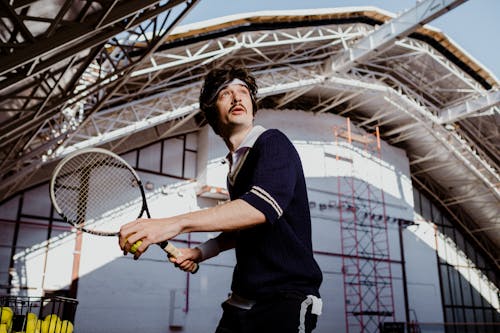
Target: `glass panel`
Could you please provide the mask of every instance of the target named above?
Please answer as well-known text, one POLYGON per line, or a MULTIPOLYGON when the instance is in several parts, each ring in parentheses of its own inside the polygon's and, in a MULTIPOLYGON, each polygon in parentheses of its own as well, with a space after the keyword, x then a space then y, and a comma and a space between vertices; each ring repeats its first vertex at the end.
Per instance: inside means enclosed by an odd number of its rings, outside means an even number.
POLYGON ((36 247, 46 241, 48 236, 48 229, 46 225, 40 225, 33 223, 21 223, 19 229, 19 233, 17 243, 17 249, 21 249, 30 248, 34 246, 36 247))
POLYGON ((493 324, 496 310, 486 309, 484 312, 484 322, 487 323, 486 328, 487 326, 487 330, 485 330, 485 332, 490 333, 495 333, 495 325, 493 324))
POLYGON ((465 253, 467 257, 471 262, 471 263, 473 266, 477 266, 477 259, 475 250, 469 241, 465 241, 465 253))
POLYGON ((162 144, 158 143, 151 146, 144 148, 139 151, 139 168, 141 169, 154 171, 159 172, 160 170, 160 150, 162 144))
POLYGON ((477 267, 480 269, 484 269, 485 267, 485 261, 482 255, 478 253, 477 256, 477 267))
POLYGON ((421 199, 422 212, 422 216, 427 220, 432 220, 431 213, 431 208, 429 200, 424 196, 422 196, 421 199))
POLYGON ((444 228, 445 240, 445 250, 446 248, 445 256, 446 260, 449 265, 455 266, 458 264, 456 248, 456 245, 453 240, 454 238, 454 233, 452 228, 446 227, 444 228))
POLYGON ((444 216, 442 220, 443 220, 443 224, 448 226, 452 226, 452 225, 448 218, 444 216))
POLYGON ((480 306, 486 307, 490 306, 484 295, 488 289, 488 286, 486 282, 485 281, 486 277, 485 274, 481 280, 480 278, 479 286, 480 284, 481 295, 480 300, 481 298, 481 302, 477 304, 480 306))
POLYGON ((177 138, 173 138, 165 141, 164 143, 163 156, 163 164, 162 173, 175 176, 182 177, 183 165, 184 141, 177 138))
POLYGON ((465 242, 463 237, 461 233, 460 232, 456 232, 455 235, 455 241, 457 245, 461 252, 464 252, 465 248, 465 242))
POLYGON ((420 196, 420 194, 416 188, 413 188, 413 194, 414 204, 414 208, 417 213, 421 213, 420 196))
POLYGON ((186 149, 196 151, 198 147, 198 136, 197 132, 195 133, 191 133, 186 135, 186 149))
POLYGON ((126 154, 120 156, 124 159, 124 160, 134 168, 138 167, 137 166, 136 164, 137 160, 137 151, 133 151, 126 154))
POLYGON ((496 285, 500 284, 498 282, 497 276, 493 270, 491 269, 489 269, 485 272, 488 277, 489 280, 496 285))
POLYGON ((438 224, 442 224, 442 215, 440 210, 434 205, 432 205, 432 211, 433 221, 438 224))
POLYGON ((48 218, 50 215, 51 205, 49 193, 49 187, 48 183, 46 184, 35 188, 24 193, 24 197, 22 209, 22 215, 33 215, 39 217, 44 217, 48 218))
MULTIPOLYGON (((8 285, 9 275, 9 270, 11 254, 12 249, 11 248, 13 241, 15 227, 15 223, 11 222, 0 222, 0 278, 0 286, 1 286, 5 286, 5 291, 8 285)), ((0 287, 0 295, 5 294, 0 287)))
POLYGON ((450 280, 452 295, 453 304, 456 305, 462 305, 461 293, 460 288, 460 283, 458 275, 458 273, 454 268, 450 267, 449 272, 450 280))
POLYGON ((450 293, 450 285, 448 273, 448 268, 446 265, 442 265, 441 268, 442 288, 444 299, 444 304, 445 306, 450 305, 452 305, 452 301, 450 293))
MULTIPOLYGON (((455 322, 454 316, 454 312, 452 308, 447 308, 445 312, 445 322, 455 322)), ((445 327, 444 325, 445 331, 447 333, 455 333, 456 331, 455 326, 453 325, 446 325, 445 327)), ((432 332, 440 332, 438 331, 429 331, 432 332)))
MULTIPOLYGON (((454 310, 455 318, 455 322, 458 323, 462 323, 465 321, 464 314, 464 309, 462 308, 455 308, 454 310)), ((461 325, 456 325, 456 332, 459 333, 467 333, 467 328, 461 325)))
MULTIPOLYGON (((474 310, 475 314, 475 319, 477 323, 484 323, 484 314, 482 309, 476 309, 474 310)), ((486 325, 478 325, 477 330, 477 332, 483 332, 487 331, 487 329, 486 325)))
POLYGON ((470 275, 471 273, 471 287, 473 306, 478 307, 482 306, 481 293, 481 287, 482 289, 481 280, 481 271, 475 268, 471 268, 470 275))
MULTIPOLYGON (((500 323, 500 312, 494 309, 492 310, 493 314, 493 321, 496 323, 500 323)), ((498 298, 499 295, 497 293, 496 297, 498 298)))
POLYGON ((444 227, 442 226, 438 226, 437 245, 438 259, 441 264, 445 264, 447 263, 446 256, 447 245, 446 236, 444 233, 444 227))
POLYGON ((17 195, 10 200, 0 205, 0 219, 15 221, 17 218, 19 201, 20 197, 21 196, 17 195))
POLYGON ((461 283, 462 292, 464 305, 467 306, 471 306, 473 305, 472 301, 472 297, 471 286, 469 281, 470 279, 469 268, 464 268, 463 266, 460 270, 459 275, 461 283))
MULTIPOLYGON (((472 309, 464 309, 465 313, 465 322, 471 324, 477 323, 477 322, 474 315, 474 310, 472 309)), ((475 333, 477 328, 475 325, 471 325, 466 327, 468 332, 473 332, 475 333)))
POLYGON ((188 151, 186 151, 185 154, 185 160, 184 177, 187 178, 192 178, 192 179, 196 178, 196 171, 197 157, 196 153, 188 151))

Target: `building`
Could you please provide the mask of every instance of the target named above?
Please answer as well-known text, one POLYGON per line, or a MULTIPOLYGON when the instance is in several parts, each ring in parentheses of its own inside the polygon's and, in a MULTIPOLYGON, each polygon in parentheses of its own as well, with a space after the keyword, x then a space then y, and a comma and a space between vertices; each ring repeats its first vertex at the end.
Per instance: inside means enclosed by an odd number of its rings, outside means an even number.
MULTIPOLYGON (((211 130, 197 121, 197 100, 202 77, 213 63, 236 62, 247 64, 258 77, 260 107, 256 123, 281 129, 291 138, 300 153, 307 178, 311 211, 313 215, 314 251, 325 276, 321 291, 325 306, 316 332, 380 332, 384 326, 407 324, 407 332, 495 332, 499 324, 498 271, 498 225, 500 213, 498 186, 498 81, 442 33, 423 24, 430 17, 396 16, 378 9, 365 7, 243 14, 180 27, 163 34, 160 44, 150 32, 122 34, 90 52, 73 53, 73 60, 55 65, 47 72, 46 83, 35 73, 15 82, 22 65, 12 65, 2 85, 4 110, 23 107, 38 108, 37 116, 2 119, 2 178, 0 212, 1 244, 0 295, 62 295, 79 299, 74 326, 82 332, 165 331, 207 332, 214 329, 220 316, 219 306, 229 290, 234 254, 228 252, 203 264, 197 275, 184 274, 169 266, 161 249, 152 249, 136 263, 121 254, 115 239, 75 233, 54 212, 48 194, 48 179, 59 158, 76 149, 97 145, 118 152, 137 169, 146 186, 152 216, 168 215, 216 205, 227 199, 224 178, 227 166, 222 163, 226 151, 211 130), (78 76, 62 68, 86 62, 78 76), (73 77, 72 98, 60 99, 73 77), (40 97, 46 84, 54 91, 40 97)), ((174 240, 177 246, 193 246, 211 235, 194 233, 174 240)))

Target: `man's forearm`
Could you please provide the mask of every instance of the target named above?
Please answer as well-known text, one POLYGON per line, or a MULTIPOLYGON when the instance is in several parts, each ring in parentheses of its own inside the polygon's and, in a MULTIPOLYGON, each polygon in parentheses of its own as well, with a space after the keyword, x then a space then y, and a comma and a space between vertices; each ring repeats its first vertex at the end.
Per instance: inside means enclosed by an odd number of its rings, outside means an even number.
POLYGON ((187 213, 172 217, 155 219, 145 219, 141 218, 131 222, 121 227, 120 232, 119 242, 121 249, 126 252, 130 252, 130 247, 140 239, 143 243, 135 251, 134 258, 139 258, 140 256, 150 244, 157 243, 171 239, 182 233, 195 232, 229 232, 248 228, 265 222, 266 219, 264 214, 243 200, 238 199, 227 203, 203 210, 187 213))
POLYGON ((181 233, 219 231, 226 232, 244 229, 266 222, 264 214, 243 200, 238 199, 225 204, 202 210, 188 213, 177 216, 178 222, 181 229, 181 233))

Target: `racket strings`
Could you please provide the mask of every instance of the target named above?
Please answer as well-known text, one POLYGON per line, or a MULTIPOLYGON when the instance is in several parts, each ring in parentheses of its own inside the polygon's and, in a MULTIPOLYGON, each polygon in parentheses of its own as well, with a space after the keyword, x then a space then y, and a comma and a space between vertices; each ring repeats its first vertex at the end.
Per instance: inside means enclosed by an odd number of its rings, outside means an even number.
POLYGON ((92 152, 78 155, 71 159, 60 169, 55 182, 55 190, 54 194, 59 207, 65 217, 78 227, 83 227, 89 230, 101 230, 108 232, 118 232, 121 225, 137 217, 142 208, 142 198, 140 184, 132 171, 121 161, 107 154, 92 152))

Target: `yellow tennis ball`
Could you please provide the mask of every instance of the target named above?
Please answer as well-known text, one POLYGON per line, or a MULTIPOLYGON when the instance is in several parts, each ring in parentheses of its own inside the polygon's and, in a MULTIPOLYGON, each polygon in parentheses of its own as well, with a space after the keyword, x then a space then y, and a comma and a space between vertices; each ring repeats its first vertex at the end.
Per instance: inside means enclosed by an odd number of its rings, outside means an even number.
POLYGON ((35 313, 29 312, 28 314, 27 312, 26 319, 27 321, 34 320, 36 322, 38 319, 37 315, 35 313))
POLYGON ((51 314, 47 315, 44 319, 44 321, 52 321, 57 322, 55 321, 60 321, 60 319, 58 315, 56 314, 51 314))
POLYGON ((141 246, 142 242, 143 241, 139 240, 135 242, 130 249, 130 253, 135 254, 138 248, 141 246))
POLYGON ((0 321, 1 324, 7 324, 11 322, 13 317, 13 310, 9 307, 0 307, 1 316, 0 321))
POLYGON ((42 320, 44 321, 41 322, 40 331, 42 333, 48 333, 49 329, 49 321, 42 320))
POLYGON ((61 329, 60 333, 72 333, 74 328, 72 322, 68 320, 63 320, 62 322, 61 329))
POLYGON ((61 331, 62 325, 62 321, 59 321, 52 326, 54 327, 49 327, 49 333, 60 333, 61 331))
POLYGON ((60 333, 61 327, 61 321, 59 317, 55 314, 51 314, 46 316, 42 324, 42 326, 41 333, 60 333))
POLYGON ((41 333, 41 326, 43 321, 39 319, 36 318, 36 315, 32 314, 35 316, 30 316, 30 314, 28 314, 28 318, 26 323, 25 332, 28 333, 41 333))
POLYGON ((37 331, 37 325, 38 321, 37 319, 29 318, 28 318, 26 322, 26 326, 25 329, 26 333, 40 333, 40 332, 39 328, 37 331))
POLYGON ((55 333, 58 327, 59 327, 59 331, 58 332, 60 331, 60 323, 59 326, 57 324, 58 322, 54 320, 55 321, 47 321, 43 320, 41 324, 41 333, 55 333))

